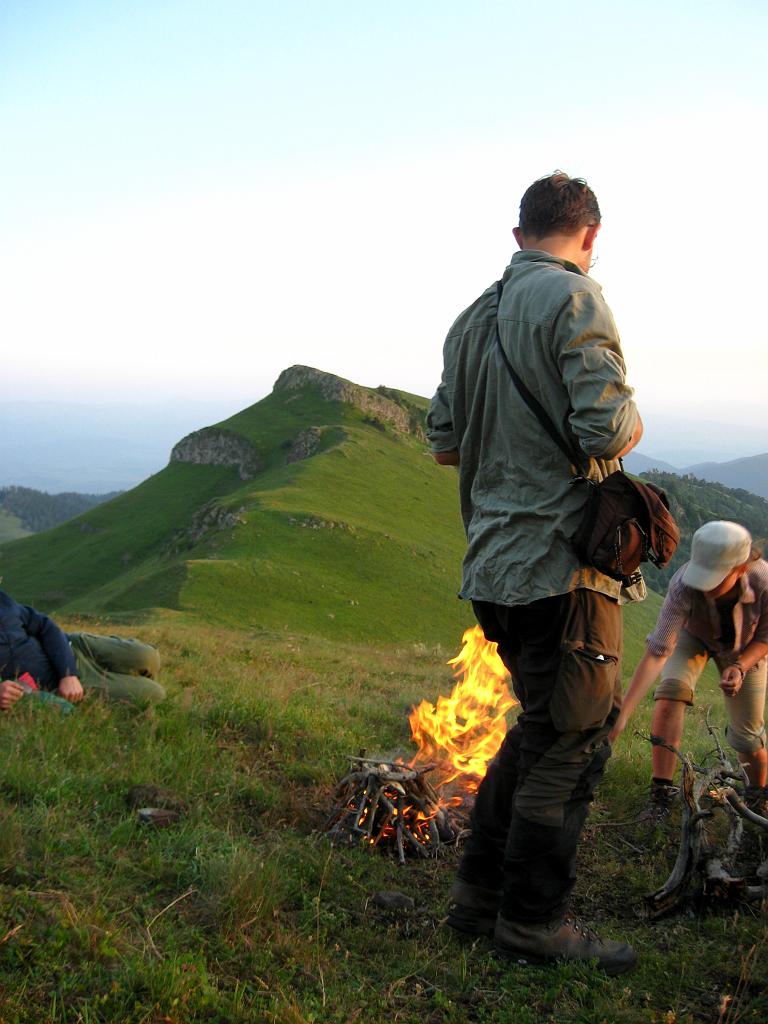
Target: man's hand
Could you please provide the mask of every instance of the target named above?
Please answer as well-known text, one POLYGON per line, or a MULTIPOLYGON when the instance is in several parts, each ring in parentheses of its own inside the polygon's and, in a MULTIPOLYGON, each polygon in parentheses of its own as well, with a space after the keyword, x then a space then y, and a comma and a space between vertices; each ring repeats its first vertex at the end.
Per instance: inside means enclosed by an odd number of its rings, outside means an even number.
POLYGON ((72 702, 79 702, 83 697, 83 689, 80 681, 77 676, 68 676, 61 679, 57 691, 61 696, 72 702))
POLYGON ((729 667, 722 673, 720 683, 720 688, 726 696, 735 696, 741 688, 744 677, 744 673, 740 666, 734 665, 729 667))
POLYGON ((459 466, 460 458, 458 450, 453 450, 446 452, 433 452, 433 458, 438 465, 445 466, 459 466))
POLYGON ((0 684, 0 710, 5 711, 9 711, 12 707, 24 694, 24 689, 16 682, 12 680, 3 680, 0 684))
POLYGON ((638 413, 636 426, 633 432, 633 434, 626 446, 614 457, 617 458, 622 458, 635 448, 642 438, 644 429, 642 421, 638 413))

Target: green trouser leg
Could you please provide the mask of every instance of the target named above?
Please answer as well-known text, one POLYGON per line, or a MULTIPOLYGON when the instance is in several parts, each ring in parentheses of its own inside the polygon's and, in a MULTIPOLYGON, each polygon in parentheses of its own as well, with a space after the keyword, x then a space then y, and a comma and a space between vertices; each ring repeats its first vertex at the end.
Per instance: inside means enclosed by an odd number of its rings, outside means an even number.
POLYGON ((84 633, 69 634, 69 639, 77 660, 78 674, 85 691, 95 690, 112 699, 156 703, 165 699, 165 689, 151 678, 160 669, 160 658, 157 649, 138 640, 84 633))

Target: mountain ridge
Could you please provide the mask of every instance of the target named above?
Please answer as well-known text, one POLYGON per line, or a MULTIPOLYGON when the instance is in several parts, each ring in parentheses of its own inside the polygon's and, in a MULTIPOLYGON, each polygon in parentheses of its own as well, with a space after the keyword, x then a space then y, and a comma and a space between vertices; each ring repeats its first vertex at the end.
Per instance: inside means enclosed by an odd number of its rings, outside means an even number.
POLYGON ((627 470, 636 474, 656 469, 665 472, 671 472, 681 477, 690 476, 713 483, 719 483, 734 489, 741 489, 768 499, 768 452, 720 462, 715 461, 701 462, 681 468, 660 459, 645 455, 635 450, 629 453, 624 460, 627 470))
POLYGON ((135 614, 149 608, 164 607, 254 628, 299 628, 345 639, 451 641, 472 619, 467 604, 454 601, 464 543, 457 502, 455 474, 433 464, 422 439, 427 400, 388 388, 369 389, 310 367, 292 367, 282 373, 269 396, 229 418, 182 439, 166 467, 123 495, 45 534, 3 545, 2 564, 6 584, 16 596, 47 609, 70 613, 135 614), (241 473, 244 452, 259 455, 245 476, 241 473), (236 450, 209 443, 212 436, 235 444, 236 450))

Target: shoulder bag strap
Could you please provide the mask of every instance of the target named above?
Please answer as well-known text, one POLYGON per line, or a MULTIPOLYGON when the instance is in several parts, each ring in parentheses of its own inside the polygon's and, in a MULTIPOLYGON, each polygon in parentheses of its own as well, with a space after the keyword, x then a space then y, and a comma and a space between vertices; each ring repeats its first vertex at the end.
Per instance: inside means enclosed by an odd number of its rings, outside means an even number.
POLYGON ((496 281, 497 299, 496 340, 501 356, 520 395, 546 432, 567 458, 570 463, 575 463, 583 472, 585 468, 585 456, 580 452, 567 446, 563 438, 548 414, 526 386, 513 367, 505 351, 501 341, 498 320, 498 309, 500 305, 503 287, 501 281, 496 281))

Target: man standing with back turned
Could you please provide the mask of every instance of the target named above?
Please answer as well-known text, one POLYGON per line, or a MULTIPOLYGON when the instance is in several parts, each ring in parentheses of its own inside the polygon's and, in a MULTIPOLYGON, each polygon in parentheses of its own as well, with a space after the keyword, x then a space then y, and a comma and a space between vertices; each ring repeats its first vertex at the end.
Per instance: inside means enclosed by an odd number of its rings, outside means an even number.
POLYGON ((585 487, 573 483, 574 469, 522 399, 503 360, 496 337, 497 306, 500 341, 511 364, 556 425, 590 457, 590 477, 601 480, 640 439, 643 427, 625 379, 625 367, 615 324, 598 286, 587 277, 601 216, 596 198, 585 182, 558 172, 533 183, 522 198, 515 238, 520 248, 503 274, 500 304, 494 283, 455 321, 444 346, 444 374, 428 415, 428 437, 437 463, 459 466, 461 510, 468 541, 460 596, 471 600, 478 621, 510 671, 521 710, 478 790, 471 831, 450 896, 448 924, 470 935, 492 934, 498 950, 519 960, 596 959, 608 974, 618 974, 634 966, 635 954, 627 944, 602 940, 567 911, 575 876, 575 852, 591 799, 611 751, 607 740, 621 703, 620 665, 622 638, 620 583, 579 562, 571 544, 586 501, 585 487))

